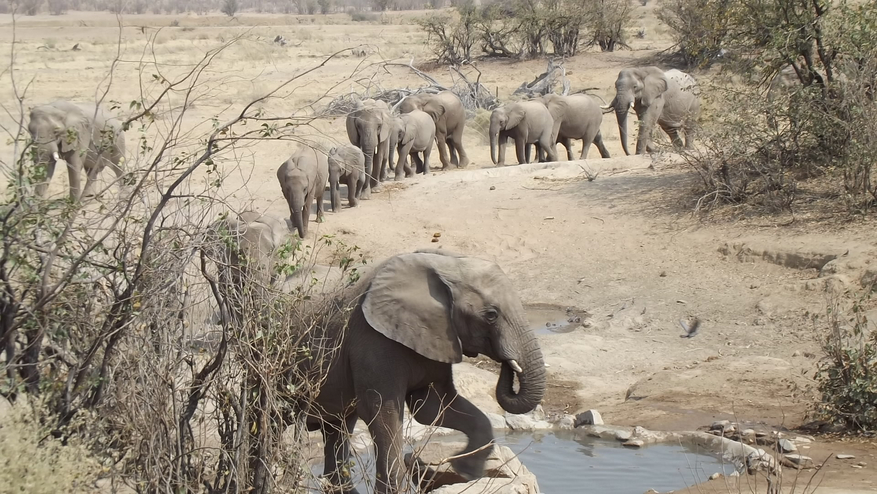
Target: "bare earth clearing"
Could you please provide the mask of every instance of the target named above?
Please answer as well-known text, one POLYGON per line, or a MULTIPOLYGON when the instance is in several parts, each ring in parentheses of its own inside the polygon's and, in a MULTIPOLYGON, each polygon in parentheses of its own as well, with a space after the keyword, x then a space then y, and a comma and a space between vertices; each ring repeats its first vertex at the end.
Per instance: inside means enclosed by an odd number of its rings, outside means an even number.
MULTIPOLYGON (((327 214, 325 223, 312 225, 311 237, 332 233, 376 260, 419 248, 440 248, 495 260, 510 275, 525 302, 563 314, 568 307, 583 315, 583 325, 570 332, 539 335, 551 379, 545 411, 573 413, 596 407, 607 422, 668 430, 694 429, 719 419, 734 419, 773 428, 800 426, 812 395, 804 391, 819 354, 809 313, 825 313, 823 263, 837 256, 842 271, 831 278, 857 287, 861 277, 877 274, 873 221, 821 220, 805 215, 786 227, 789 218, 750 218, 731 221, 691 217, 691 185, 698 177, 670 155, 657 158, 623 156, 613 115, 605 117, 602 132, 613 159, 589 159, 587 165, 601 173, 588 183, 577 164, 492 167, 485 139, 468 127, 465 144, 472 160, 471 167, 393 183, 357 208, 327 214), (695 316, 704 321, 697 338, 681 339, 680 319, 695 316)), ((276 16, 243 14, 234 22, 223 16, 130 16, 123 19, 121 58, 136 62, 146 45, 146 32, 178 20, 180 27, 164 27, 155 46, 155 57, 172 74, 224 40, 247 32, 244 39, 219 57, 211 72, 212 81, 189 115, 193 128, 215 115, 229 115, 245 103, 337 50, 362 44, 369 44, 367 60, 345 54, 264 105, 269 114, 288 115, 319 97, 334 84, 345 81, 333 94, 363 89, 347 80, 358 65, 393 59, 403 63, 428 57, 411 14, 390 14, 390 24, 353 23, 348 16, 276 16), (270 43, 277 33, 293 42, 284 48, 270 43)), ((109 68, 120 32, 112 15, 99 13, 20 18, 14 77, 21 83, 34 78, 27 105, 58 99, 90 101, 109 68), (67 51, 78 42, 82 51, 67 51)), ((634 50, 614 53, 585 52, 565 63, 573 90, 597 87, 596 94, 611 101, 614 80, 621 67, 643 64, 671 42, 655 19, 651 5, 637 8, 635 26, 645 25, 648 36, 632 42, 634 50)), ((285 218, 288 213, 274 172, 292 151, 292 142, 266 142, 250 147, 222 186, 240 202, 285 218)), ((810 452, 818 462, 831 452, 854 453, 868 465, 857 471, 835 460, 827 469, 822 486, 877 492, 875 444, 831 444, 822 439, 810 452)), ((521 63, 481 62, 482 81, 503 98, 545 69, 544 60, 521 63)), ((118 66, 109 97, 125 103, 135 98, 138 78, 135 62, 118 66)), ((422 86, 422 80, 403 67, 392 67, 375 78, 383 88, 422 86)), ((316 123, 308 132, 326 141, 347 142, 343 119, 316 123)), ((0 51, 10 53, 11 16, 0 16, 0 51)), ((66 172, 58 171, 50 192, 66 192, 66 172)), ((430 74, 448 85, 452 80, 445 69, 430 74)), ((4 105, 14 101, 6 83, 1 88, 4 105)), ((0 116, 4 127, 13 123, 7 114, 0 116)), ((485 409, 496 405, 473 397, 485 409)), ((128 137, 129 150, 135 148, 135 136, 128 137)), ((13 149, 4 139, 2 153, 13 149)), ((694 74, 703 82, 709 74, 694 74)))

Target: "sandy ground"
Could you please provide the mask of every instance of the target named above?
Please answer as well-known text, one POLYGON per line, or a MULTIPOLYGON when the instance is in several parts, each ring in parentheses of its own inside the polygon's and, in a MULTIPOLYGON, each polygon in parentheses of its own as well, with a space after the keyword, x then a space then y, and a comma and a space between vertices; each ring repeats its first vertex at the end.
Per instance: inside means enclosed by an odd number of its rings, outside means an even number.
MULTIPOLYGON (((583 319, 569 332, 540 331, 540 341, 550 373, 550 388, 544 404, 547 411, 574 413, 595 407, 607 422, 670 430, 698 428, 718 419, 733 419, 770 428, 796 427, 805 419, 818 350, 810 315, 825 312, 824 278, 819 275, 825 256, 837 256, 845 274, 833 277, 855 288, 877 251, 872 223, 842 223, 803 217, 788 225, 785 218, 751 217, 733 221, 693 217, 691 188, 698 177, 671 155, 650 158, 623 157, 613 117, 604 119, 602 132, 613 159, 558 164, 493 168, 484 137, 469 127, 465 144, 473 163, 469 169, 440 172, 390 185, 359 207, 328 214, 323 224, 312 224, 311 238, 332 233, 376 260, 420 248, 438 248, 495 260, 507 272, 540 326, 566 316, 567 308, 583 319), (679 319, 697 316, 703 322, 697 337, 683 339, 679 319), (600 172, 595 181, 586 180, 581 166, 600 172)), ((186 128, 203 129, 211 115, 228 115, 245 102, 345 46, 367 45, 367 59, 347 55, 333 60, 264 104, 270 114, 287 115, 320 97, 331 85, 342 84, 333 94, 363 87, 357 77, 369 74, 384 88, 422 85, 422 80, 400 66, 357 73, 356 69, 384 58, 404 62, 427 57, 419 28, 404 14, 389 15, 383 23, 353 23, 348 16, 241 16, 234 22, 222 16, 130 16, 120 31, 113 15, 75 12, 65 16, 23 18, 16 27, 17 62, 12 72, 22 89, 29 80, 28 104, 59 98, 88 101, 103 82, 121 36, 120 57, 109 96, 123 103, 137 97, 138 64, 149 37, 164 25, 155 42, 155 69, 171 75, 232 35, 243 36, 205 76, 210 83, 187 116, 186 128), (278 33, 294 42, 281 48, 269 42, 278 33), (68 51, 77 42, 83 50, 68 51)), ((614 53, 585 52, 565 62, 573 89, 589 88, 609 102, 618 69, 643 63, 671 43, 649 7, 637 7, 635 27, 647 27, 646 39, 633 39, 633 50, 614 53)), ((276 167, 292 152, 291 142, 266 142, 244 149, 222 188, 238 203, 286 217, 286 207, 275 179, 276 167)), ((873 442, 820 443, 819 454, 853 451, 869 459, 866 469, 854 470, 836 462, 827 467, 821 486, 877 492, 873 442)), ((544 70, 544 60, 521 63, 480 62, 483 82, 503 97, 544 70)), ((343 119, 318 122, 302 133, 327 141, 346 142, 343 119)), ((0 52, 10 53, 11 17, 0 15, 0 52)), ((60 169, 50 191, 64 194, 67 174, 60 169)), ((0 90, 4 105, 13 103, 10 85, 0 90)), ((430 75, 450 84, 449 72, 439 69, 430 75)), ((491 364, 476 358, 469 363, 491 370, 491 364)), ((7 160, 12 148, 3 141, 0 151, 7 160)), ((6 113, 0 119, 8 127, 13 119, 6 113)))

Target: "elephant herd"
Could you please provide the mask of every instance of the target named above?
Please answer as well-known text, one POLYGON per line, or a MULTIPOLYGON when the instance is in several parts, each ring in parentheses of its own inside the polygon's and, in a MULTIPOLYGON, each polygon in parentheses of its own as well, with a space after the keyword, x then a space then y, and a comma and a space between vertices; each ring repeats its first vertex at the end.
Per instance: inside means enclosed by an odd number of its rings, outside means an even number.
MULTIPOLYGON (((324 442, 324 478, 343 492, 357 492, 349 483, 349 434, 358 418, 366 422, 375 444, 376 493, 395 493, 404 490, 402 422, 405 407, 418 422, 456 429, 468 435, 468 445, 451 462, 456 471, 470 480, 481 476, 494 439, 489 419, 475 406, 455 391, 451 365, 482 354, 501 364, 495 398, 504 410, 516 414, 532 411, 543 399, 547 379, 541 351, 516 290, 500 267, 491 261, 429 249, 391 256, 332 299, 344 315, 327 319, 320 345, 337 349, 321 370, 324 380, 307 416, 307 429, 322 431, 324 442)), ((360 100, 345 120, 349 143, 323 150, 301 145, 277 169, 277 179, 289 207, 290 221, 300 237, 306 237, 311 205, 315 201, 317 222, 323 219, 323 193, 328 184, 333 211, 341 210, 340 183, 347 185, 349 207, 355 207, 394 172, 396 180, 418 173, 428 174, 432 145, 435 141, 443 168, 468 166, 470 160, 461 142, 467 115, 459 98, 449 91, 405 97, 395 108, 377 100, 360 100)), ((604 107, 587 95, 550 95, 505 105, 492 111, 489 130, 492 162, 504 164, 507 139, 514 140, 518 163, 530 162, 532 145, 539 160, 557 160, 556 144, 563 144, 572 160, 571 140, 582 139, 582 160, 594 143, 603 158, 609 157, 600 130, 604 112, 615 110, 623 149, 628 154, 627 115, 632 104, 640 123, 636 154, 652 151, 651 131, 657 123, 677 146, 689 146, 699 106, 694 78, 680 71, 646 67, 621 70, 616 83, 616 97, 604 107)), ((84 168, 88 176, 82 198, 92 194, 95 176, 107 165, 120 177, 125 149, 121 124, 95 107, 58 101, 33 108, 29 122, 37 163, 46 166, 46 180, 35 189, 42 197, 59 158, 67 161, 71 198, 80 199, 79 172, 84 168)), ((225 245, 225 265, 247 268, 270 284, 276 276, 270 259, 285 240, 288 228, 280 219, 252 211, 222 220, 226 229, 236 235, 237 246, 225 245)), ((243 283, 239 268, 231 271, 230 285, 243 283)))

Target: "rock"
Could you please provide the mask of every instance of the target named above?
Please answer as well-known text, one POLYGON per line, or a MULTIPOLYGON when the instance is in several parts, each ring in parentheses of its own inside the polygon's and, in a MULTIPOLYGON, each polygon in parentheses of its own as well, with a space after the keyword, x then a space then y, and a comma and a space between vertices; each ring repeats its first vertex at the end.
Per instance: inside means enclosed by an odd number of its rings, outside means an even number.
POLYGON ((552 425, 545 420, 545 414, 541 405, 537 405, 536 409, 526 414, 513 414, 506 412, 505 416, 505 420, 509 429, 514 430, 527 430, 550 429, 552 425))
POLYGON ((576 417, 572 415, 568 414, 564 414, 552 421, 554 428, 564 430, 570 430, 576 428, 576 417))
POLYGON ((758 471, 765 471, 769 473, 781 472, 781 468, 776 459, 762 449, 758 449, 748 454, 745 459, 745 463, 748 473, 751 475, 758 471))
POLYGON ((428 465, 453 455, 465 445, 460 442, 455 443, 429 443, 420 452, 415 460, 410 452, 405 457, 406 465, 414 472, 414 478, 426 479, 421 484, 421 489, 434 493, 449 494, 480 492, 488 492, 506 494, 538 494, 539 488, 535 476, 518 460, 514 452, 506 446, 495 445, 485 465, 484 477, 470 482, 455 472, 451 466, 446 463, 438 466, 428 465))
POLYGON ((854 455, 844 454, 836 454, 836 459, 844 460, 855 459, 855 457, 854 455))
POLYGON ((710 475, 709 480, 715 480, 722 477, 724 475, 722 474, 717 472, 710 475))
POLYGON ((799 469, 806 468, 811 468, 814 466, 812 458, 803 455, 797 454, 787 454, 782 457, 786 460, 791 463, 787 466, 792 466, 799 469))
POLYGON ((629 431, 620 430, 615 432, 615 439, 619 441, 628 441, 631 437, 633 432, 629 431))
POLYGON ((728 420, 719 420, 721 421, 716 421, 711 424, 709 430, 719 430, 723 431, 730 426, 730 421, 728 420))
POLYGON ((575 427, 578 427, 582 425, 604 425, 601 415, 596 409, 592 409, 584 412, 580 413, 575 416, 575 427))
POLYGON ((490 186, 489 190, 496 190, 496 187, 494 186, 490 186))
POLYGON ((781 439, 778 443, 779 450, 783 453, 793 453, 797 451, 797 446, 791 441, 787 439, 781 439))
POLYGON ((791 441, 797 445, 807 445, 812 443, 816 441, 815 440, 814 438, 810 436, 797 436, 791 439, 791 441))
POLYGON ((493 429, 507 429, 506 419, 501 415, 495 413, 489 412, 485 412, 485 414, 488 418, 490 422, 493 429))
POLYGON ((622 446, 630 448, 641 448, 645 444, 643 440, 637 439, 632 439, 622 443, 622 446))
POLYGON ((863 468, 863 466, 856 464, 850 466, 853 468, 859 469, 863 468))

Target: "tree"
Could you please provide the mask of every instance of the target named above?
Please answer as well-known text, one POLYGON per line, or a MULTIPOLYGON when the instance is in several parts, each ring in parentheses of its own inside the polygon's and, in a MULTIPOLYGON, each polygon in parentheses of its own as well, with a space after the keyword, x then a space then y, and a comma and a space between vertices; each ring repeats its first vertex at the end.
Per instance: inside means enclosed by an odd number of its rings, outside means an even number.
POLYGON ((222 7, 221 12, 230 17, 234 17, 239 10, 238 0, 223 0, 223 4, 222 7))

